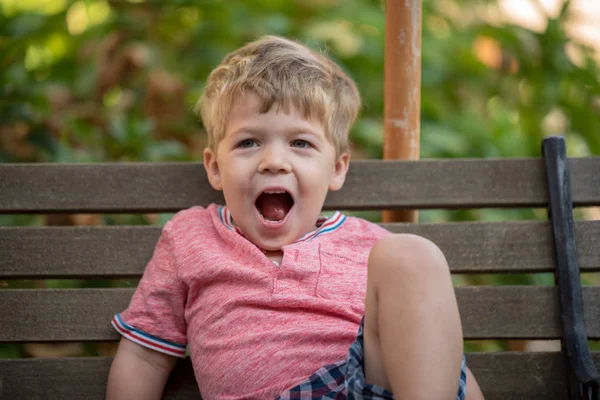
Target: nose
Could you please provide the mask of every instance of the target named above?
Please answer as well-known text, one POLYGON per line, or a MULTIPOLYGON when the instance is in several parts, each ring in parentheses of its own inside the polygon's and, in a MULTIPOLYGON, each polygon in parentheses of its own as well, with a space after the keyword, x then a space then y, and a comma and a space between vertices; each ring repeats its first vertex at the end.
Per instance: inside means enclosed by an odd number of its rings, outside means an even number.
POLYGON ((291 165, 289 161, 286 156, 286 152, 282 149, 275 146, 269 146, 263 150, 261 159, 258 168, 259 172, 264 173, 287 173, 291 172, 291 165))

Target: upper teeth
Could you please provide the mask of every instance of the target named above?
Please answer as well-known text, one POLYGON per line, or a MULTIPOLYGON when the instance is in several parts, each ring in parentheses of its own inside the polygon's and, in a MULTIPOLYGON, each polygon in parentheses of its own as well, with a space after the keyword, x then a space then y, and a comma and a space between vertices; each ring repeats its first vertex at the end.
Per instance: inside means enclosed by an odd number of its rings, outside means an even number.
POLYGON ((283 190, 271 190, 269 191, 264 191, 264 193, 269 194, 282 194, 287 192, 283 190))

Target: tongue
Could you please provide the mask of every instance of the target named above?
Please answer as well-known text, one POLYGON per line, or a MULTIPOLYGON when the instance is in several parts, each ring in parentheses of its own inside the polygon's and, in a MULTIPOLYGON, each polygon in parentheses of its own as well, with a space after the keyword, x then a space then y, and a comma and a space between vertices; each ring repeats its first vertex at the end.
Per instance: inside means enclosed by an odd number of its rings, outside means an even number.
POLYGON ((285 195, 271 194, 262 194, 257 200, 256 204, 258 209, 262 215, 266 220, 277 221, 284 219, 288 211, 287 205, 283 197, 285 195))

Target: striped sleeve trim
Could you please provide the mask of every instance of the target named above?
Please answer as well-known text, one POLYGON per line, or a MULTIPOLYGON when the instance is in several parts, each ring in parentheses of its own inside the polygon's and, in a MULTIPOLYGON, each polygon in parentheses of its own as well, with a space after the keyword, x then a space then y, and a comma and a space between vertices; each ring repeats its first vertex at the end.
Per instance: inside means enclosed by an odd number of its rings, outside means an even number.
POLYGON ((164 340, 144 332, 125 323, 122 319, 119 313, 117 313, 112 320, 112 325, 121 335, 138 344, 156 351, 177 357, 185 358, 186 354, 186 346, 164 340))

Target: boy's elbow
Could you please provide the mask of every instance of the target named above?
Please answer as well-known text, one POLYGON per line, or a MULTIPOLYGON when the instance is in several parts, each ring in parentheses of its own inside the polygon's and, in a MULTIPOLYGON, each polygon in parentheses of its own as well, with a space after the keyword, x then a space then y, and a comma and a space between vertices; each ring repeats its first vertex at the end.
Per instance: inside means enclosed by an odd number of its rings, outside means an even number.
POLYGON ((177 362, 177 358, 146 348, 127 339, 122 338, 109 372, 106 396, 107 400, 134 399, 160 399, 169 376, 177 362))

